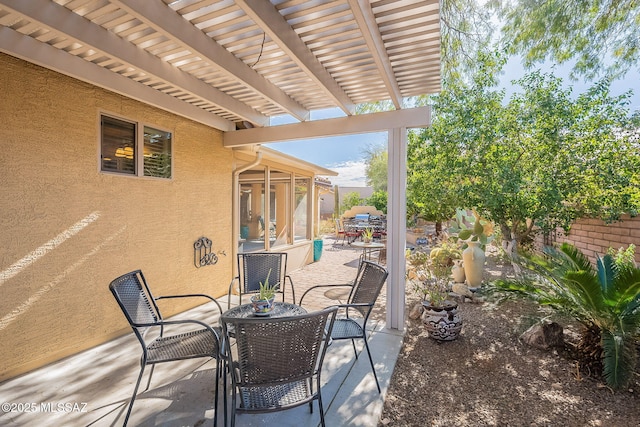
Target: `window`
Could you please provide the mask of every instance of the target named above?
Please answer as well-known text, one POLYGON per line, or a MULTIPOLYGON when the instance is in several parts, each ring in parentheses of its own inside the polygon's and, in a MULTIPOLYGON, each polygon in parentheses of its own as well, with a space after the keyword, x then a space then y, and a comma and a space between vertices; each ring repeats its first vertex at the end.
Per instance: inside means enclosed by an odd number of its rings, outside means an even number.
POLYGON ((294 241, 305 240, 309 238, 307 230, 309 205, 308 203, 309 185, 310 180, 307 178, 295 178, 295 199, 294 222, 294 241))
POLYGON ((310 202, 311 192, 311 178, 298 176, 282 170, 258 166, 251 169, 241 172, 239 176, 239 209, 238 213, 240 226, 238 244, 238 252, 249 252, 278 249, 284 246, 310 239, 312 218, 311 219, 312 206, 310 202))
POLYGON ((144 176, 164 178, 171 178, 172 174, 171 166, 172 162, 172 133, 147 126, 142 126, 137 123, 102 115, 101 120, 101 171, 138 176, 144 176))

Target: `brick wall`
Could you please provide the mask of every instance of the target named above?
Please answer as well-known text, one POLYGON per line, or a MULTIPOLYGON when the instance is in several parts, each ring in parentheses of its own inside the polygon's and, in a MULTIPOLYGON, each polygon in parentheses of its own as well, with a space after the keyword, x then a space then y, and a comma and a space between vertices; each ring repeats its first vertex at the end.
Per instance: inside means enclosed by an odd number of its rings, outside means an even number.
POLYGON ((538 236, 536 243, 539 248, 544 244, 568 242, 574 245, 584 253, 594 262, 597 255, 603 255, 609 247, 616 249, 633 244, 637 246, 636 253, 636 262, 640 262, 640 217, 632 218, 626 214, 620 221, 608 224, 601 220, 597 219, 580 219, 573 224, 569 232, 565 235, 563 230, 557 230, 554 236, 550 236, 550 240, 546 242, 543 241, 543 236, 538 236))

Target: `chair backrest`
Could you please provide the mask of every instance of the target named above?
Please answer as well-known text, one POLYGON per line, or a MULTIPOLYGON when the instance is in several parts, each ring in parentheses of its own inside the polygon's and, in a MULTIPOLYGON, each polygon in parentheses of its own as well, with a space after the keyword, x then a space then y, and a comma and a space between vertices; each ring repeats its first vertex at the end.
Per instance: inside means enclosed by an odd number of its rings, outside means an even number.
POLYGON ((282 291, 284 288, 284 280, 286 273, 287 254, 274 252, 254 252, 250 253, 242 253, 238 254, 238 271, 240 282, 240 290, 241 294, 258 292, 260 288, 260 283, 264 283, 268 275, 270 285, 278 284, 282 291))
POLYGON ((278 318, 239 318, 222 316, 223 327, 227 329, 233 327, 237 353, 234 366, 237 370, 233 376, 234 383, 242 387, 250 385, 273 385, 297 381, 314 376, 321 368, 326 346, 325 337, 330 336, 337 307, 331 307, 326 309, 302 315, 278 318))
POLYGON ((370 261, 361 261, 357 275, 349 296, 348 303, 353 304, 372 304, 370 306, 356 307, 366 319, 370 313, 375 302, 388 275, 387 270, 383 267, 370 261))
POLYGON ((123 275, 115 279, 110 283, 109 288, 119 305, 133 330, 135 334, 144 346, 144 333, 147 328, 143 326, 138 325, 155 323, 162 319, 161 314, 149 289, 141 270, 136 270, 123 275))
POLYGON ((344 228, 341 222, 341 220, 336 218, 335 221, 336 234, 337 233, 344 233, 344 228))

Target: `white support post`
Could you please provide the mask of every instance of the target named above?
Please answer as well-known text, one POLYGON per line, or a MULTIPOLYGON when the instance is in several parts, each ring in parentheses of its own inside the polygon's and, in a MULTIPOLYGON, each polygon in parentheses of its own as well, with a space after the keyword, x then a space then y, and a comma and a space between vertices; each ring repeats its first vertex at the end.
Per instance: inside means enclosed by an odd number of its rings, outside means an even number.
POLYGON ((387 296, 386 319, 387 327, 393 329, 404 330, 405 318, 405 275, 406 221, 406 166, 407 144, 407 128, 395 128, 388 131, 388 204, 387 211, 388 215, 387 228, 387 265, 389 273, 387 281, 387 296))

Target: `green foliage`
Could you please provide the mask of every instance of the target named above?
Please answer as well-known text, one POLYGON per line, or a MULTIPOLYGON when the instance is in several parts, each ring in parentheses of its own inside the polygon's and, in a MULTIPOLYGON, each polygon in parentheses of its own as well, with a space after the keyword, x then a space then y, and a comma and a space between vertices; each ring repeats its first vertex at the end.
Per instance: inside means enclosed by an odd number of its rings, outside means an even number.
POLYGON ((360 196, 360 194, 356 192, 350 192, 345 195, 343 199, 342 203, 340 207, 340 212, 341 214, 350 209, 354 206, 361 206, 364 201, 360 196))
POLYGON ((462 258, 459 248, 455 244, 448 242, 445 242, 428 252, 418 249, 411 251, 407 251, 406 258, 408 262, 407 278, 412 285, 415 291, 422 295, 423 300, 429 300, 433 306, 440 306, 447 299, 449 291, 449 278, 453 264, 453 260, 462 258))
POLYGON ((365 172, 367 185, 372 187, 375 192, 387 192, 387 178, 388 174, 387 172, 388 154, 386 149, 383 145, 376 147, 369 147, 365 155, 365 172))
POLYGON ((519 258, 514 261, 526 268, 527 274, 519 279, 497 281, 491 285, 494 292, 506 297, 515 295, 529 299, 572 317, 585 326, 587 331, 600 331, 603 357, 603 376, 608 385, 618 390, 628 383, 635 368, 636 355, 635 342, 640 326, 640 270, 628 256, 613 257, 610 253, 598 259, 597 268, 592 265, 587 257, 577 248, 565 243, 559 248, 545 248, 545 256, 537 255, 519 258))
POLYGON ((563 89, 562 79, 535 71, 514 83, 522 88, 505 101, 504 92, 496 89, 496 77, 504 62, 502 54, 479 56, 479 72, 473 76, 471 83, 452 82, 444 85, 442 92, 434 98, 434 118, 431 127, 409 136, 407 189, 409 214, 416 214, 430 221, 442 221, 451 217, 457 208, 475 208, 499 228, 504 240, 519 242, 530 239, 536 225, 544 232, 560 227, 567 229, 577 217, 597 217, 610 221, 618 219, 622 213, 636 214, 640 205, 640 157, 633 139, 629 137, 637 129, 632 125, 627 108, 628 94, 617 97, 610 96, 608 80, 598 83, 584 93, 574 98, 570 89, 563 89))
POLYGON ((279 284, 271 285, 269 283, 269 277, 271 272, 271 268, 268 273, 264 282, 260 282, 259 287, 259 291, 258 296, 259 300, 269 300, 275 297, 276 292, 279 284))
POLYGON ((387 214, 388 193, 385 191, 375 191, 370 197, 365 200, 365 204, 373 206, 377 209, 387 214))
POLYGON ((548 60, 559 63, 575 60, 574 72, 592 79, 595 75, 623 73, 639 64, 640 52, 638 41, 640 37, 640 3, 634 0, 607 1, 589 0, 576 1, 568 0, 551 0, 545 1, 517 0, 504 3, 506 7, 500 13, 506 22, 503 32, 505 39, 509 41, 512 52, 524 54, 527 65, 548 60))

